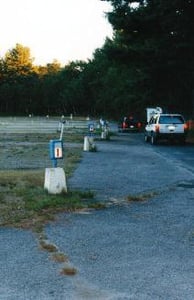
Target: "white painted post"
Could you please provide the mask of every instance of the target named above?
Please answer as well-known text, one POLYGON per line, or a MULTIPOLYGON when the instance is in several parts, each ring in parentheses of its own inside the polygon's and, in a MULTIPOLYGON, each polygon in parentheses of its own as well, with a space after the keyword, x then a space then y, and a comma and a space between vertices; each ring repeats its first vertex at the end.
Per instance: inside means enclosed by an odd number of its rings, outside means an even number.
POLYGON ((85 151, 89 151, 90 146, 89 143, 89 138, 90 137, 86 136, 84 138, 84 145, 83 150, 85 151))
POLYGON ((67 189, 66 178, 64 170, 61 168, 57 167, 55 168, 46 168, 45 171, 45 176, 44 189, 48 191, 48 193, 53 194, 59 194, 63 192, 67 192, 67 189))
POLYGON ((106 133, 107 132, 103 131, 101 133, 101 139, 106 139, 106 133))

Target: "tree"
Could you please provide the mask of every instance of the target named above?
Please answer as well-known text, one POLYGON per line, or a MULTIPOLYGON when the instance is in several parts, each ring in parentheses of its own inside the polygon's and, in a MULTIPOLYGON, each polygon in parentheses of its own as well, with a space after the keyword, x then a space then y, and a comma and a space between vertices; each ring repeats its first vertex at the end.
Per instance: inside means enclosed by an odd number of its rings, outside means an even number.
POLYGON ((143 96, 142 101, 146 104, 153 104, 166 106, 168 109, 181 110, 187 112, 191 111, 193 90, 192 85, 193 79, 194 61, 193 57, 194 53, 194 39, 192 31, 194 20, 194 0, 178 0, 168 1, 154 0, 140 1, 118 0, 106 0, 112 4, 113 8, 112 12, 108 12, 108 18, 116 32, 114 42, 115 59, 119 60, 122 64, 125 61, 129 68, 135 70, 132 73, 136 80, 134 80, 135 90, 140 90, 143 96), (138 1, 140 5, 135 8, 131 5, 138 1))
POLYGON ((19 44, 16 44, 16 47, 10 50, 6 53, 4 58, 1 59, 0 82, 0 92, 1 108, 1 112, 22 113, 28 110, 29 99, 31 99, 31 87, 33 87, 36 75, 33 68, 32 64, 33 60, 30 56, 30 49, 19 44))
POLYGON ((19 44, 16 44, 16 47, 8 51, 5 55, 4 61, 5 71, 9 76, 20 76, 27 75, 33 71, 33 67, 32 64, 33 60, 30 55, 30 49, 19 44))

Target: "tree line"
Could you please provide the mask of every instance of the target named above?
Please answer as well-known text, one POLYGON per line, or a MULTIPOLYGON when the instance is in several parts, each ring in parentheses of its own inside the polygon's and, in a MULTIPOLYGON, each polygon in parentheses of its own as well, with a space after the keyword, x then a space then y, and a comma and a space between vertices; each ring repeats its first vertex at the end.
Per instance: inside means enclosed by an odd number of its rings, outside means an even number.
POLYGON ((194 37, 193 33, 194 13, 194 0, 173 0, 169 1, 155 0, 98 0, 110 2, 112 8, 107 17, 114 30, 114 35, 112 39, 107 38, 102 48, 96 49, 93 54, 93 58, 87 61, 74 61, 63 67, 56 60, 44 66, 37 66, 33 64, 29 48, 19 44, 7 52, 4 57, 0 57, 0 115, 24 115, 28 114, 41 115, 60 115, 65 114, 103 116, 115 118, 127 113, 132 113, 142 117, 147 106, 160 106, 169 111, 184 113, 187 117, 192 117, 194 108, 194 37))

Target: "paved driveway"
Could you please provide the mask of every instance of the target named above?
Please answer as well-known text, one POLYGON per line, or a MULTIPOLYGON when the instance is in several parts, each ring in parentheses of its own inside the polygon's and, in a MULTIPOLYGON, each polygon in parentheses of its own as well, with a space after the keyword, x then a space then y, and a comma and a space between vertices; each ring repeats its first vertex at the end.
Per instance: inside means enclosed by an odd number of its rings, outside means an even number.
POLYGON ((104 299, 163 300, 194 300, 194 226, 193 222, 194 200, 194 174, 192 170, 177 160, 172 161, 169 155, 165 155, 153 147, 143 143, 143 136, 136 134, 122 135, 112 138, 110 142, 97 142, 98 152, 84 152, 82 161, 68 183, 69 188, 91 190, 96 192, 96 197, 107 204, 107 208, 102 210, 58 215, 57 221, 47 226, 45 230, 49 240, 56 244, 60 251, 67 255, 71 265, 79 272, 74 276, 60 276, 61 265, 51 261, 46 253, 38 250, 35 237, 29 232, 7 229, 1 229, 1 246, 0 299, 12 300, 37 299, 75 300, 88 299, 104 299), (146 201, 129 202, 126 197, 136 195, 141 198, 147 196, 146 201))

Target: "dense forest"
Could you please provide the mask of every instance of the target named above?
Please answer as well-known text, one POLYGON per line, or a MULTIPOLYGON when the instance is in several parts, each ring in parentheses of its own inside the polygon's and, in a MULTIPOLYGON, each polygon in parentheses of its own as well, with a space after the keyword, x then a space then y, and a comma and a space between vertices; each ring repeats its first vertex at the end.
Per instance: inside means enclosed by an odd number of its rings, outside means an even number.
POLYGON ((162 106, 166 111, 180 112, 191 118, 194 114, 194 37, 193 33, 194 23, 194 0, 173 0, 169 1, 159 0, 98 0, 110 2, 113 8, 106 16, 114 31, 113 39, 107 38, 102 48, 94 50, 93 58, 87 61, 74 61, 63 67, 56 60, 44 66, 37 66, 33 64, 29 48, 17 43, 15 48, 8 51, 5 56, 0 58, 0 115, 24 115, 28 114, 41 115, 66 115, 71 113, 75 115, 88 115, 97 116, 102 115, 112 119, 127 113, 131 113, 142 116, 147 106, 162 106))

